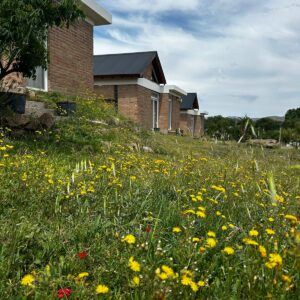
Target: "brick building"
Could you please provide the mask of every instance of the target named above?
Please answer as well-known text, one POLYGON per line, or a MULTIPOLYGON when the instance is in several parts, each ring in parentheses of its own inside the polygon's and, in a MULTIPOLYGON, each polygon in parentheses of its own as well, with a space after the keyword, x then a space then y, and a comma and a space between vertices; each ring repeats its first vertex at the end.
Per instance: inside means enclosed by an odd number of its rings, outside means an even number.
POLYGON ((204 117, 207 113, 201 113, 199 110, 199 102, 198 100, 197 93, 189 93, 185 96, 183 96, 181 105, 180 110, 180 129, 184 131, 182 133, 190 135, 194 137, 199 137, 203 135, 204 133, 204 117))
POLYGON ((170 131, 174 131, 179 128, 181 97, 187 93, 175 85, 166 85, 166 79, 156 50, 151 52, 128 53, 120 54, 98 55, 94 57, 94 88, 96 93, 108 101, 114 102, 119 112, 146 128, 158 129, 162 132, 166 133, 170 131))
POLYGON ((86 16, 85 20, 80 21, 72 25, 68 28, 62 28, 54 27, 49 29, 47 45, 48 47, 50 62, 47 70, 37 69, 37 80, 28 79, 27 83, 27 87, 40 90, 49 91, 58 91, 70 95, 82 94, 88 91, 93 91, 93 30, 94 26, 111 24, 113 16, 104 9, 93 0, 80 0, 81 6, 86 16))

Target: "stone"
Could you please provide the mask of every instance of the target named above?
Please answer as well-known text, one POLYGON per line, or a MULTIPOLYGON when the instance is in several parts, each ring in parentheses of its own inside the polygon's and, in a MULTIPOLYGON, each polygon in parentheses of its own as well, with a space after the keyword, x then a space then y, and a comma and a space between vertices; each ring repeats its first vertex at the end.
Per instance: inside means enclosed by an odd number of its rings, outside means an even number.
POLYGON ((36 97, 36 95, 35 91, 28 89, 27 90, 27 95, 28 95, 30 99, 32 99, 36 97))
POLYGON ((115 126, 119 126, 120 124, 120 119, 116 117, 112 117, 112 118, 108 120, 108 125, 115 126))
POLYGON ((29 131, 38 131, 36 130, 42 129, 41 125, 38 119, 36 118, 32 118, 29 123, 30 124, 27 124, 24 128, 29 131))
POLYGON ((30 117, 25 115, 19 114, 14 114, 14 115, 6 117, 5 118, 6 124, 7 122, 8 127, 12 128, 16 128, 23 127, 30 123, 30 117))
POLYGON ((42 127, 48 130, 52 128, 54 126, 55 122, 54 116, 52 114, 48 113, 45 113, 41 115, 38 119, 39 122, 42 127))
POLYGON ((154 152, 153 149, 147 146, 143 146, 142 149, 144 152, 149 153, 153 153, 154 152))
POLYGON ((278 144, 277 140, 271 139, 253 139, 249 141, 249 144, 256 146, 262 146, 268 148, 274 148, 279 147, 279 142, 278 144))

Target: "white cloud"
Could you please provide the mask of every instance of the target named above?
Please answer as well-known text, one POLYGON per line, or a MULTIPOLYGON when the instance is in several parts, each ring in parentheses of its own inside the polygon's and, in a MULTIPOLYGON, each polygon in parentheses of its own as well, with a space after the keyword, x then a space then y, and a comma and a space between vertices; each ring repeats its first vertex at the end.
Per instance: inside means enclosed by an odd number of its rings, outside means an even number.
POLYGON ((278 114, 283 115, 287 109, 300 106, 300 87, 298 88, 300 77, 300 1, 287 0, 251 1, 238 0, 164 1, 144 1, 138 0, 124 1, 120 0, 114 1, 103 0, 99 2, 113 12, 113 26, 98 28, 95 40, 95 54, 158 50, 168 83, 176 84, 188 91, 196 91, 201 101, 201 110, 207 110, 210 114, 262 116, 278 114), (179 12, 172 17, 172 13, 175 9, 179 12))

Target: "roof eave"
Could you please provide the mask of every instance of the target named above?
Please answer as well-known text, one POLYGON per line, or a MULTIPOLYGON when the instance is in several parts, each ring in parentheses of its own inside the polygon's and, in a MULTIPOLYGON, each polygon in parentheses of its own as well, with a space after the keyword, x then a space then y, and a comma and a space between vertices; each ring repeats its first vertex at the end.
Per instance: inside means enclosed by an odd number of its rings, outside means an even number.
POLYGON ((163 93, 172 93, 177 95, 181 97, 187 95, 187 92, 175 85, 167 85, 163 87, 163 93))
POLYGON ((81 0, 81 7, 87 18, 91 20, 95 26, 102 25, 107 25, 112 23, 112 15, 102 7, 93 0, 81 0))

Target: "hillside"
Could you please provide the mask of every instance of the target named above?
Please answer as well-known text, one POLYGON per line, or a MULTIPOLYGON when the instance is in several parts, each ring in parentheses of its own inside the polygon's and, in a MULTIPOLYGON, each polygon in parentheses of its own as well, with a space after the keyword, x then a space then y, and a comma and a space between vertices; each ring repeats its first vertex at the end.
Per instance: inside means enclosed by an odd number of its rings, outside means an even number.
MULTIPOLYGON (((56 298, 85 299, 212 299, 254 299, 265 298, 296 299, 299 294, 299 247, 300 239, 299 216, 300 153, 296 150, 270 150, 229 143, 215 143, 183 137, 162 135, 143 130, 117 113, 100 99, 77 99, 78 111, 73 117, 60 120, 51 132, 41 131, 18 138, 5 128, 1 129, 0 154, 0 211, 0 283, 1 299, 52 299, 56 298)), ((54 99, 40 97, 51 107, 54 99)))

